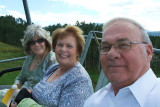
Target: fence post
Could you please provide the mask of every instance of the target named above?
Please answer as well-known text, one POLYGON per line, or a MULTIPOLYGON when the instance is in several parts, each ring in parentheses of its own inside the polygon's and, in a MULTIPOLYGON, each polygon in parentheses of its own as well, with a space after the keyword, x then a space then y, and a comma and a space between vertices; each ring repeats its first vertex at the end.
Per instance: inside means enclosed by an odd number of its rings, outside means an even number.
POLYGON ((84 61, 86 57, 87 51, 88 53, 89 46, 91 42, 93 36, 92 32, 89 32, 88 36, 87 37, 86 41, 83 52, 80 59, 80 62, 83 66, 84 61))

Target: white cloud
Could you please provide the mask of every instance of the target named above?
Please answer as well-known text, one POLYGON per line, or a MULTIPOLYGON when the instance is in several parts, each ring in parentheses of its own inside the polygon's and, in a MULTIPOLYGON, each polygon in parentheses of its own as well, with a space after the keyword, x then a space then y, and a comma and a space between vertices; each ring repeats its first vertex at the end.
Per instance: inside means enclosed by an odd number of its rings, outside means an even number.
POLYGON ((16 18, 20 18, 25 19, 25 15, 17 11, 9 10, 7 10, 7 13, 10 15, 14 16, 16 18))
POLYGON ((110 1, 106 0, 64 0, 64 2, 70 5, 80 6, 86 9, 88 9, 96 11, 100 14, 112 13, 115 14, 119 13, 124 14, 131 14, 129 13, 136 14, 140 14, 144 12, 151 11, 149 10, 153 10, 157 7, 159 7, 160 3, 160 2, 153 2, 156 0, 140 0, 142 1, 136 0, 133 1, 123 0, 110 1))
POLYGON ((49 0, 47 1, 51 1, 56 2, 61 0, 49 0))
POLYGON ((73 6, 73 5, 82 7, 83 8, 91 10, 98 12, 98 14, 94 16, 92 16, 93 18, 89 17, 91 18, 91 21, 96 22, 103 23, 109 20, 114 17, 118 17, 118 16, 131 18, 138 21, 140 23, 146 28, 152 30, 152 29, 159 30, 159 24, 156 23, 160 22, 158 20, 160 18, 160 14, 159 16, 160 10, 160 1, 156 0, 140 0, 142 1, 136 0, 132 1, 126 0, 118 0, 114 1, 104 0, 64 0, 64 2, 68 4, 73 6), (156 19, 157 19, 157 22, 154 22, 153 18, 156 19))
MULTIPOLYGON (((85 11, 90 10, 93 12, 95 11, 96 14, 83 14, 83 12, 81 11, 75 11, 73 8, 73 11, 67 13, 63 12, 59 13, 54 12, 52 13, 50 9, 49 11, 51 12, 42 13, 39 9, 38 11, 34 11, 30 10, 31 18, 32 22, 45 26, 51 25, 59 23, 63 24, 67 23, 68 24, 75 24, 77 20, 78 21, 80 22, 84 21, 87 23, 91 22, 98 23, 104 23, 114 17, 118 17, 118 16, 131 18, 137 21, 143 25, 146 29, 153 30, 159 30, 159 25, 160 25, 159 21, 160 15, 160 1, 158 0, 140 0, 142 1, 136 0, 132 1, 128 0, 118 0, 114 1, 104 0, 47 0, 50 2, 60 2, 59 4, 62 2, 66 4, 65 6, 66 9, 72 7, 79 7, 77 8, 85 11)), ((8 10, 7 13, 8 14, 12 15, 17 18, 20 17, 23 19, 25 19, 25 15, 19 12, 15 11, 8 10)), ((0 10, 5 8, 5 6, 0 6, 0 10)), ((53 9, 55 5, 57 4, 53 3, 53 9)))
POLYGON ((46 26, 55 24, 59 23, 63 24, 67 23, 68 24, 72 24, 72 25, 76 23, 76 21, 82 22, 80 21, 91 22, 93 19, 93 17, 88 15, 82 15, 78 12, 71 12, 68 14, 64 13, 60 13, 54 14, 56 13, 50 13, 42 14, 39 12, 31 12, 32 20, 33 22, 37 24, 41 24, 42 26, 46 26))
POLYGON ((0 11, 1 11, 6 7, 4 5, 0 5, 0 11))

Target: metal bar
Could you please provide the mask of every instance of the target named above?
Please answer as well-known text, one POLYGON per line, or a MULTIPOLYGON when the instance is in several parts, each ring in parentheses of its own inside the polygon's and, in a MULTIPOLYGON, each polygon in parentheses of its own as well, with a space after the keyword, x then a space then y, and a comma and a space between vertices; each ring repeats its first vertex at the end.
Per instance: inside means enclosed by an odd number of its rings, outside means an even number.
POLYGON ((153 53, 156 54, 160 54, 160 49, 153 48, 153 53))
POLYGON ((83 66, 84 61, 86 57, 87 51, 88 53, 89 46, 91 42, 93 35, 90 31, 89 34, 88 34, 86 42, 84 48, 83 52, 80 59, 80 62, 83 66))
POLYGON ((109 82, 104 73, 102 69, 101 72, 99 76, 99 77, 95 90, 95 92, 99 90, 99 89, 103 87, 109 82))
POLYGON ((0 90, 3 89, 8 89, 13 85, 0 85, 0 90))
MULTIPOLYGON (((92 38, 93 40, 94 38, 92 33, 91 31, 88 35, 88 38, 87 35, 82 35, 86 38, 87 38, 84 50, 84 52, 82 53, 80 61, 82 65, 84 62, 84 60, 86 56, 88 49, 92 38)), ((13 59, 0 60, 0 63, 5 62, 13 61, 16 60, 25 59, 26 57, 25 55, 24 57, 12 58, 13 59)), ((160 49, 153 48, 154 55, 155 54, 160 54, 160 49)), ((99 38, 97 39, 101 41, 101 38, 99 38)))
POLYGON ((32 24, 30 14, 28 6, 27 0, 22 0, 23 2, 25 12, 26 16, 27 22, 29 25, 32 24))
MULTIPOLYGON (((153 53, 156 54, 160 54, 160 49, 153 48, 153 53)), ((103 39, 101 38, 96 38, 100 41, 103 39)), ((82 35, 86 38, 88 36, 86 35, 82 35)), ((93 37, 92 35, 92 39, 96 39, 93 37)), ((96 33, 101 33, 97 31, 96 33)), ((92 33, 93 33, 93 32, 92 31, 92 33)))
POLYGON ((23 56, 25 57, 12 58, 12 59, 0 60, 0 63, 12 61, 17 60, 25 59, 27 56, 23 56))
POLYGON ((12 68, 9 68, 1 71, 0 73, 0 77, 4 74, 10 72, 17 71, 22 69, 22 67, 16 67, 12 68))

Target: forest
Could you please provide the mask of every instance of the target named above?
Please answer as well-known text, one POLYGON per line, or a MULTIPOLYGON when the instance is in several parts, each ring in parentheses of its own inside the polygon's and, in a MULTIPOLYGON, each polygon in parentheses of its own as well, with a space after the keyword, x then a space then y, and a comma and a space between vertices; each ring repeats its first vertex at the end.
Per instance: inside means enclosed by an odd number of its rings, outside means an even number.
MULTIPOLYGON (((12 16, 8 15, 6 16, 0 16, 0 42, 1 42, 15 46, 22 48, 22 46, 20 40, 21 39, 23 38, 24 32, 27 26, 28 26, 27 22, 20 18, 15 18, 12 16)), ((92 40, 92 41, 89 48, 86 59, 85 60, 84 66, 87 68, 99 68, 99 55, 98 46, 94 40, 92 40), (98 66, 95 66, 96 65, 98 66)), ((88 35, 89 31, 102 31, 102 24, 90 23, 85 23, 85 21, 83 22, 76 21, 75 24, 75 25, 79 27, 83 30, 84 34, 84 35, 88 35)), ((55 29, 63 27, 67 25, 69 24, 67 24, 61 25, 60 22, 59 23, 43 27, 52 34, 52 33, 55 29)), ((160 37, 157 37, 150 35, 150 38, 153 44, 154 48, 160 48, 160 37)), ((101 37, 101 34, 98 34, 95 36, 100 37, 101 37)))

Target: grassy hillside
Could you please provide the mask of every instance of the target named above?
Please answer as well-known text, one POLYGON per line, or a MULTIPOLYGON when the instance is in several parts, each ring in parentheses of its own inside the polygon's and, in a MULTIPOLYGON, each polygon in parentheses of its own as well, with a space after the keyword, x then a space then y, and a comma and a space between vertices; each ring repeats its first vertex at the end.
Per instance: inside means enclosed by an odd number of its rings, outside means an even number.
MULTIPOLYGON (((13 58, 24 56, 24 53, 22 49, 9 45, 5 44, 1 42, 0 43, 0 60, 3 60, 13 58)), ((14 81, 16 76, 18 75, 20 71, 16 71, 16 72, 7 73, 1 76, 0 79, 0 85, 9 84, 13 84, 14 81)), ((4 69, 20 66, 22 66, 24 60, 15 60, 17 61, 12 61, 8 62, 0 63, 0 71, 4 70, 4 69)))
MULTIPOLYGON (((24 56, 24 53, 22 49, 9 45, 5 44, 0 42, 0 60, 3 60, 13 58, 24 56)), ((16 72, 7 73, 1 76, 0 79, 0 85, 9 85, 13 84, 16 77, 19 73, 21 71, 14 71, 16 72)), ((24 61, 25 60, 15 60, 17 61, 13 61, 2 63, 0 63, 0 71, 4 70, 5 69, 19 66, 23 66, 22 65, 24 61)), ((94 88, 96 86, 98 79, 99 75, 99 71, 98 73, 95 69, 87 69, 88 72, 92 80, 94 88)))
MULTIPOLYGON (((0 60, 3 60, 13 58, 25 56, 23 50, 19 48, 9 45, 5 44, 0 42, 0 60)), ((16 72, 7 73, 1 76, 0 79, 0 85, 9 85, 13 84, 16 77, 18 75, 20 71, 14 71, 16 72)), ((15 60, 17 61, 13 61, 2 63, 0 63, 0 71, 1 71, 5 69, 19 66, 23 66, 22 65, 24 61, 25 60, 15 60)), ((159 78, 160 76, 160 74, 159 69, 160 69, 159 65, 159 61, 160 55, 154 55, 153 60, 151 64, 151 66, 153 70, 156 74, 159 78)), ((96 69, 87 69, 88 72, 91 78, 93 83, 93 87, 95 87, 97 83, 99 75, 99 71, 98 73, 96 69)))

